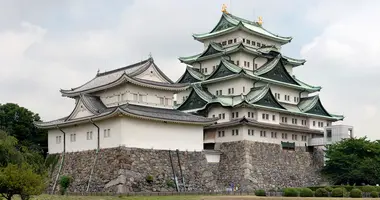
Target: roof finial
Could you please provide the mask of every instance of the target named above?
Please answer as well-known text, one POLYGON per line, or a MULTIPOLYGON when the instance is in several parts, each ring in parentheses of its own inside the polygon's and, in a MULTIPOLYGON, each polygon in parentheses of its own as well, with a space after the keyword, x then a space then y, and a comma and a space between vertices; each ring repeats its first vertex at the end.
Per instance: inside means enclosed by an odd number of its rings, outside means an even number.
POLYGON ((227 8, 226 4, 223 4, 222 7, 222 12, 226 14, 228 14, 227 8))
POLYGON ((260 15, 258 18, 258 22, 257 22, 261 27, 263 23, 262 17, 260 15))
POLYGON ((152 59, 150 60, 154 59, 152 57, 152 53, 150 51, 149 55, 149 59, 152 59))
POLYGON ((97 74, 101 73, 100 72, 100 69, 98 68, 97 74))

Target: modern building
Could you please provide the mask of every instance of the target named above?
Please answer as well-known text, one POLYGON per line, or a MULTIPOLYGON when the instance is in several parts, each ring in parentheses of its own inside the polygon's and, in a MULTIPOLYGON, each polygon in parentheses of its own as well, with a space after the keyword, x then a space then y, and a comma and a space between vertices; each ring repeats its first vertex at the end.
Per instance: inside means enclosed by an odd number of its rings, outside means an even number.
POLYGON ((109 148, 122 146, 155 149, 174 149, 194 151, 201 151, 203 147, 203 126, 213 124, 215 119, 206 118, 201 116, 196 116, 173 109, 173 94, 187 89, 189 84, 174 83, 157 67, 152 58, 150 58, 141 62, 103 73, 97 73, 93 79, 78 87, 60 91, 63 96, 75 100, 75 107, 69 115, 63 118, 48 122, 36 123, 36 127, 48 129, 48 145, 50 154, 64 152, 82 151, 100 148, 109 148))
POLYGON ((181 62, 187 64, 186 70, 176 83, 181 84, 190 83, 191 87, 177 92, 176 108, 182 111, 210 118, 219 118, 218 122, 205 127, 204 136, 204 149, 214 149, 215 144, 219 143, 243 140, 282 144, 283 149, 293 149, 297 146, 311 146, 314 138, 324 137, 325 127, 330 127, 333 122, 344 119, 343 115, 335 115, 326 110, 318 94, 322 87, 307 84, 294 75, 294 69, 305 64, 305 60, 288 57, 282 54, 281 47, 291 41, 292 37, 281 36, 264 29, 261 17, 257 22, 240 18, 229 13, 224 9, 220 20, 210 32, 193 35, 194 39, 204 44, 204 50, 199 54, 178 58, 181 62))

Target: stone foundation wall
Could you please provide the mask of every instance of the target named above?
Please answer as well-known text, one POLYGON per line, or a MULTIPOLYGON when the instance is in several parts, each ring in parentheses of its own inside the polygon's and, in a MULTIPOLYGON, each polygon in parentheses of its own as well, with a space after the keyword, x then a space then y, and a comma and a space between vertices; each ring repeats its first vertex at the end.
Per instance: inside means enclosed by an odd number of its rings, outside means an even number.
MULTIPOLYGON (((179 152, 182 171, 188 190, 195 191, 218 191, 225 190, 231 183, 238 184, 240 189, 244 191, 258 189, 275 189, 285 187, 296 187, 316 185, 321 181, 319 170, 323 165, 323 153, 319 151, 312 153, 306 152, 304 148, 299 148, 294 151, 283 151, 279 145, 246 141, 240 141, 220 144, 221 155, 219 163, 207 163, 204 152, 179 152)), ((122 192, 175 191, 173 184, 173 171, 170 160, 169 151, 131 148, 120 147, 100 150, 89 189, 90 192, 122 192), (152 176, 154 181, 147 181, 147 176, 152 176)), ((75 179, 69 189, 70 192, 85 192, 96 155, 96 150, 79 152, 66 153, 61 175, 69 175, 75 179)), ((176 151, 171 151, 173 166, 180 183, 182 182, 176 151)), ((60 164, 57 164, 52 174, 50 188, 52 186, 60 164)))

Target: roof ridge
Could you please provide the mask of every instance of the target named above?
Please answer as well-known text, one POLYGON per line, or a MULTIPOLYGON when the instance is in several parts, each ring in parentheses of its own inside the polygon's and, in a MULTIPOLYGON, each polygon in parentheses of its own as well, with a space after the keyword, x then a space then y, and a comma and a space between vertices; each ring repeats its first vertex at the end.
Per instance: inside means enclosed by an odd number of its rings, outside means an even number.
POLYGON ((120 71, 131 68, 144 64, 148 62, 153 62, 153 58, 151 57, 148 58, 148 59, 141 61, 140 62, 129 65, 115 69, 108 71, 100 73, 99 73, 95 76, 97 77, 109 74, 120 71))

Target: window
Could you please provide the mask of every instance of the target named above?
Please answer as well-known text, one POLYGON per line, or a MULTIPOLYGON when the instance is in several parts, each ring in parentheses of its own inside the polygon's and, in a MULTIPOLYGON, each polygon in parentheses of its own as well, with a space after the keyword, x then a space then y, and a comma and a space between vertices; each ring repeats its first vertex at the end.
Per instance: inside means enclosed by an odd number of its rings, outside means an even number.
POLYGON ((258 67, 258 66, 255 62, 254 67, 256 70, 258 67))
POLYGON ((301 138, 302 141, 307 141, 307 136, 302 135, 301 138))
POLYGON ((110 129, 104 129, 104 138, 106 138, 110 137, 110 129))
POLYGON ((61 136, 56 136, 56 144, 60 144, 61 142, 61 136))
POLYGON ((255 41, 252 41, 252 45, 255 46, 255 41))
POLYGON ((282 121, 283 123, 287 123, 287 117, 282 117, 282 121))
POLYGON ((204 68, 202 68, 201 71, 202 75, 204 72, 204 68))
POLYGON ((316 124, 315 121, 313 121, 313 125, 315 128, 316 124))
POLYGON ((244 67, 246 67, 246 63, 248 62, 244 61, 244 67))
POLYGON ((239 133, 238 129, 233 129, 232 132, 233 137, 235 135, 236 137, 239 133))
POLYGON ((160 105, 164 105, 164 98, 163 97, 159 97, 160 105))
POLYGON ((76 140, 76 134, 70 134, 70 140, 71 142, 75 142, 76 140))
POLYGON ((275 121, 276 120, 276 116, 274 115, 272 115, 272 120, 275 121))
POLYGON ((214 118, 215 118, 215 114, 211 116, 213 117, 214 118))
POLYGON ((246 40, 248 45, 249 44, 251 43, 250 40, 246 39, 248 40, 246 40))
POLYGON ((306 120, 301 120, 301 124, 303 125, 306 125, 306 120))
POLYGON ((204 68, 205 72, 206 74, 207 72, 207 68, 204 68))
POLYGON ((219 91, 217 89, 216 94, 217 95, 219 95, 219 91))
POLYGON ((248 112, 248 116, 250 119, 251 115, 250 114, 252 113, 248 112))
POLYGON ((275 93, 275 97, 278 99, 280 99, 280 94, 279 93, 275 93))
POLYGON ((266 131, 260 131, 260 137, 266 137, 266 131))
POLYGON ((236 63, 237 66, 239 66, 239 60, 237 60, 236 63))
POLYGON ((243 94, 245 91, 245 86, 243 86, 243 94))
POLYGON ((231 40, 228 40, 228 44, 232 44, 232 40, 233 42, 232 38, 231 40))
POLYGON ((91 131, 87 132, 87 140, 92 140, 93 133, 94 132, 91 131))
POLYGON ((231 88, 228 88, 228 94, 231 94, 231 88))
POLYGON ((326 130, 326 137, 331 138, 332 136, 332 131, 330 130, 326 130))
POLYGON ((133 100, 136 101, 138 100, 138 95, 137 94, 133 94, 133 100))
POLYGON ((234 88, 232 88, 232 94, 234 94, 234 88))
POLYGON ((295 141, 297 140, 297 135, 296 134, 292 134, 292 140, 296 140, 295 141))
POLYGON ((271 138, 277 138, 277 132, 271 132, 271 138))
POLYGON ((263 112, 262 117, 262 119, 265 119, 265 114, 263 112))
POLYGON ((235 115, 236 115, 236 119, 237 118, 239 117, 239 113, 237 111, 235 115))
POLYGON ((321 123, 321 127, 324 127, 324 123, 322 121, 321 123))
POLYGON ((232 118, 234 118, 234 114, 236 113, 232 112, 232 118))
POLYGON ((248 135, 253 136, 254 136, 254 130, 252 129, 248 129, 248 135))
POLYGON ((247 66, 249 69, 250 65, 250 62, 247 62, 247 66))
POLYGON ((294 102, 297 102, 295 103, 299 102, 299 97, 294 97, 294 102))
POLYGON ((222 119, 222 117, 220 113, 219 115, 219 119, 222 119))
POLYGON ((257 41, 257 46, 260 47, 262 45, 258 42, 257 41))
POLYGON ((245 38, 243 38, 243 42, 245 42, 245 38))
POLYGON ((297 124, 297 119, 296 118, 292 118, 292 124, 297 124))
POLYGON ((224 137, 225 136, 225 132, 223 131, 218 131, 218 137, 224 137))
POLYGON ((282 139, 287 139, 287 133, 282 133, 282 139))
POLYGON ((222 90, 219 90, 219 95, 222 95, 222 90))
POLYGON ((222 113, 222 119, 225 119, 225 113, 222 113))
POLYGON ((234 43, 238 42, 237 41, 236 37, 234 40, 234 43))
POLYGON ((226 41, 223 41, 222 44, 224 47, 226 45, 226 41))

